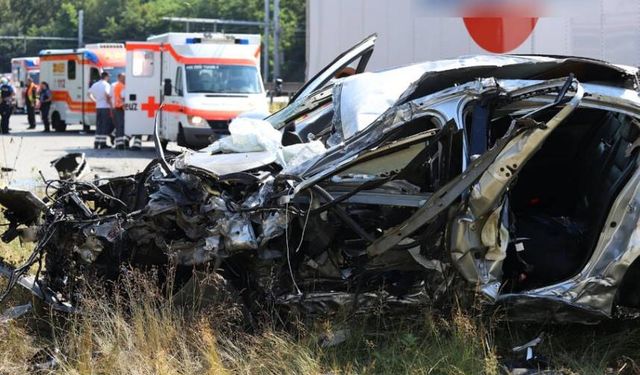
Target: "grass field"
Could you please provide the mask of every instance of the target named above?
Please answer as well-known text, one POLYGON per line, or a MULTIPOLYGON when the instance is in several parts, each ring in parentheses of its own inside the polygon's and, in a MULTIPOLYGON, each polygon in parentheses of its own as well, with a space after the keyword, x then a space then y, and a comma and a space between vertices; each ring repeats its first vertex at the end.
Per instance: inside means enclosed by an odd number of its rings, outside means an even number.
MULTIPOLYGON (((404 316, 379 314, 366 317, 337 317, 302 321, 296 318, 264 319, 250 331, 243 323, 241 309, 228 294, 220 290, 208 304, 192 308, 193 304, 167 297, 145 276, 135 274, 123 281, 122 292, 117 298, 107 298, 98 290, 88 291, 82 314, 62 315, 52 313, 44 306, 38 305, 33 313, 16 321, 0 324, 0 374, 19 374, 33 372, 33 365, 55 357, 56 367, 40 373, 83 374, 428 374, 500 374, 500 363, 515 357, 510 352, 511 347, 526 342, 545 331, 545 340, 536 353, 547 358, 559 374, 640 374, 640 325, 635 322, 606 322, 596 326, 564 325, 522 325, 504 322, 494 317, 478 316, 467 310, 455 309, 448 313, 425 311, 404 316), (333 347, 322 344, 343 337, 345 341, 333 347)), ((29 248, 13 243, 0 248, 0 256, 16 262, 28 254, 29 248)), ((20 290, 16 290, 2 308, 25 302, 32 298, 20 290)))

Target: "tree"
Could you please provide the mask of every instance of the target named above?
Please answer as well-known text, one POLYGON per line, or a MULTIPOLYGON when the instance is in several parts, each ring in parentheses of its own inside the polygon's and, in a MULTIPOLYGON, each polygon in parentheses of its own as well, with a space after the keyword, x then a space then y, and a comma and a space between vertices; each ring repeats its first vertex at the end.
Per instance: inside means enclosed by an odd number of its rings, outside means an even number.
MULTIPOLYGON (((264 17, 264 0, 0 0, 0 35, 58 36, 76 37, 78 21, 77 14, 79 9, 84 9, 84 28, 85 42, 92 43, 104 41, 113 42, 121 42, 135 40, 144 40, 150 35, 173 31, 183 31, 184 26, 163 21, 162 17, 171 16, 201 18, 212 18, 262 21, 264 17)), ((285 80, 303 80, 305 56, 305 0, 281 0, 281 25, 282 75, 285 80)), ((3 71, 9 71, 9 62, 12 57, 37 55, 41 49, 77 47, 74 42, 0 41, 0 63, 3 71)), ((216 31, 262 33, 261 29, 257 27, 235 26, 218 27, 216 31)), ((201 24, 192 26, 192 30, 213 31, 214 25, 201 24)))

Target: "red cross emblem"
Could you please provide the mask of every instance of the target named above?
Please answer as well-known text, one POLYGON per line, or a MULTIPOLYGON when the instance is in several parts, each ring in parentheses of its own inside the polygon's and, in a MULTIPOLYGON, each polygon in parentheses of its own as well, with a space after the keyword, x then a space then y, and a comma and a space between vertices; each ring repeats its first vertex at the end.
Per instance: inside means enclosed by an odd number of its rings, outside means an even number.
POLYGON ((147 102, 142 104, 141 107, 142 111, 147 111, 147 115, 150 119, 154 117, 156 112, 159 108, 160 104, 155 101, 155 96, 149 96, 147 102))
POLYGON ((511 4, 501 2, 497 2, 493 5, 487 4, 483 2, 480 6, 471 6, 464 10, 464 23, 466 28, 473 39, 479 46, 488 51, 495 53, 505 53, 513 50, 519 47, 533 32, 537 24, 539 11, 535 6, 511 4))

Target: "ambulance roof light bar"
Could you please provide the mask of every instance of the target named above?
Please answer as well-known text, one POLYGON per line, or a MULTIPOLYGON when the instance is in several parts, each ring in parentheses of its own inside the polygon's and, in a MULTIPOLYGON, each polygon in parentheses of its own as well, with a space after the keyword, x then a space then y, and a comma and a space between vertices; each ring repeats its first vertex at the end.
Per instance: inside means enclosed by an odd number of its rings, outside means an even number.
POLYGON ((192 18, 184 17, 162 17, 162 20, 173 22, 194 23, 217 24, 237 25, 256 26, 264 27, 264 22, 258 21, 233 20, 223 19, 192 18))
POLYGON ((99 63, 99 57, 92 51, 85 48, 78 49, 71 49, 49 50, 42 50, 39 52, 39 56, 48 56, 69 55, 83 55, 84 58, 89 61, 96 64, 99 63))
POLYGON ((113 48, 124 49, 125 47, 126 46, 122 43, 97 43, 93 44, 89 44, 85 45, 85 48, 90 49, 98 49, 113 48))
POLYGON ((237 38, 233 35, 229 35, 221 33, 210 33, 206 32, 208 33, 203 33, 203 37, 187 37, 185 40, 186 44, 232 44, 249 45, 250 43, 249 39, 243 38, 237 38))

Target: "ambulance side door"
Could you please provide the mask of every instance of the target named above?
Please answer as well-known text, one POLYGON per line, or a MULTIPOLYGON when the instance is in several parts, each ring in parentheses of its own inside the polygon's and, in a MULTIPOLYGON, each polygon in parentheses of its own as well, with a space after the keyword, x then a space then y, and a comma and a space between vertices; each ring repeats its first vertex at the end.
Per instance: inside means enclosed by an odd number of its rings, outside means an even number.
POLYGON ((161 44, 155 43, 135 42, 137 43, 127 43, 126 64, 127 81, 125 88, 125 134, 130 135, 148 135, 153 134, 155 115, 160 105, 162 88, 161 81, 161 44))
POLYGON ((65 62, 67 66, 66 73, 66 80, 65 84, 68 94, 68 111, 61 117, 68 123, 79 123, 83 121, 83 113, 82 111, 84 98, 83 79, 84 60, 82 55, 76 55, 68 58, 65 62))
POLYGON ((163 82, 170 78, 171 82, 171 94, 164 96, 163 101, 165 104, 165 109, 162 114, 163 119, 160 133, 163 139, 173 140, 177 140, 180 122, 185 121, 183 110, 184 106, 184 91, 183 78, 184 72, 182 64, 175 64, 171 59, 172 64, 165 60, 163 66, 164 66, 163 82))

